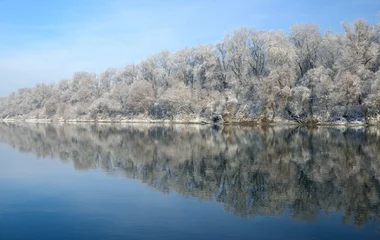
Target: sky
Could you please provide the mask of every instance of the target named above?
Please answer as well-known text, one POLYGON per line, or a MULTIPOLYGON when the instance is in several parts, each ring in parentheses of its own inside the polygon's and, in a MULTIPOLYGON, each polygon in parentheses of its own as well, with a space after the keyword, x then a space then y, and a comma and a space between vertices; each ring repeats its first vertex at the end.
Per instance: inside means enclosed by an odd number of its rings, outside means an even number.
POLYGON ((376 16, 380 10, 380 0, 221 0, 195 0, 191 1, 179 0, 143 0, 139 1, 119 0, 68 0, 62 1, 40 0, 0 0, 0 96, 5 96, 24 87, 31 87, 38 83, 50 83, 69 78, 77 71, 85 71, 99 73, 111 67, 118 68, 133 63, 137 63, 148 56, 164 50, 175 51, 185 47, 193 47, 202 43, 209 44, 222 40, 225 34, 242 26, 251 27, 261 30, 283 30, 288 31, 291 26, 298 23, 318 23, 323 31, 330 29, 336 32, 342 31, 341 22, 352 22, 359 17, 373 23, 380 19, 376 16))

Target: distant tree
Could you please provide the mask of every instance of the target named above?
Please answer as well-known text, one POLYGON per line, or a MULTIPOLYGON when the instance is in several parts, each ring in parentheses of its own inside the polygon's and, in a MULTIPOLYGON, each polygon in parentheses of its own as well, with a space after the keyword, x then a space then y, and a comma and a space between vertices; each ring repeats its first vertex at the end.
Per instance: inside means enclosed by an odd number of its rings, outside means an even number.
POLYGON ((370 24, 363 20, 356 20, 354 23, 343 23, 344 32, 336 34, 329 30, 322 35, 317 24, 303 23, 291 27, 289 35, 282 31, 259 31, 253 28, 243 27, 226 34, 223 40, 213 44, 202 44, 172 53, 165 51, 150 56, 137 64, 129 64, 122 68, 109 68, 99 74, 84 72, 77 72, 69 79, 62 80, 55 84, 37 84, 34 88, 21 89, 0 100, 0 117, 28 118, 41 117, 70 119, 115 118, 127 117, 132 118, 139 114, 156 119, 173 118, 177 116, 205 120, 225 118, 229 121, 286 120, 304 121, 308 119, 314 121, 333 121, 344 118, 349 121, 362 120, 363 116, 380 114, 378 95, 380 63, 380 22, 370 24))
POLYGON ((155 98, 154 94, 155 95, 153 87, 153 84, 145 80, 139 80, 135 82, 130 86, 127 102, 127 103, 131 108, 138 112, 142 112, 146 116, 148 116, 150 107, 153 105, 155 98))
POLYGON ((176 82, 172 87, 166 90, 164 94, 163 93, 159 100, 160 101, 167 107, 170 112, 170 116, 172 120, 174 116, 174 115, 183 113, 184 114, 193 114, 195 113, 192 105, 194 105, 192 97, 191 89, 182 82, 176 82))
POLYGON ((299 69, 299 78, 302 78, 307 72, 309 70, 316 67, 317 60, 319 48, 322 41, 322 37, 318 26, 314 24, 298 24, 300 25, 295 25, 291 27, 290 41, 295 47, 297 56, 296 61, 298 65, 299 69))

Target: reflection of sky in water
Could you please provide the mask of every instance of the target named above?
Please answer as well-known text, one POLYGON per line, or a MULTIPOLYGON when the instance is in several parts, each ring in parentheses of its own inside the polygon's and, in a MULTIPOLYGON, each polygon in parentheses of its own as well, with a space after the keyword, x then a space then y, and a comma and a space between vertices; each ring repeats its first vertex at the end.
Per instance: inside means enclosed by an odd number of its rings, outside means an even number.
POLYGON ((98 170, 92 170, 77 172, 69 165, 53 159, 39 159, 31 154, 20 153, 4 144, 0 144, 0 239, 255 239, 335 239, 339 238, 350 239, 367 239, 379 237, 372 222, 360 228, 341 224, 341 216, 334 214, 330 216, 321 215, 317 222, 311 223, 289 220, 288 216, 280 217, 256 217, 252 219, 239 218, 224 212, 223 205, 212 201, 200 201, 195 198, 186 198, 175 193, 165 194, 148 187, 137 180, 129 179, 118 176, 111 176, 98 170))

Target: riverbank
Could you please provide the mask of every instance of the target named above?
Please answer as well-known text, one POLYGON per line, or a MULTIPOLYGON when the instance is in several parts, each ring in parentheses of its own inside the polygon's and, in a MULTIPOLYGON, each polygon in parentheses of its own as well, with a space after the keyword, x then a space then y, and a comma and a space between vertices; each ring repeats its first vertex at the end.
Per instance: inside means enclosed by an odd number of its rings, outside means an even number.
POLYGON ((98 120, 90 119, 85 119, 81 118, 77 119, 53 119, 45 118, 41 119, 33 118, 6 118, 0 119, 0 122, 16 122, 39 123, 106 123, 147 123, 153 124, 157 123, 162 124, 193 124, 208 125, 206 124, 215 125, 238 125, 242 126, 267 125, 298 125, 321 126, 380 126, 380 115, 375 118, 371 118, 366 121, 353 121, 349 122, 347 121, 325 122, 310 121, 300 122, 289 120, 279 119, 275 119, 271 121, 263 121, 263 119, 254 119, 248 120, 248 119, 232 121, 224 121, 221 119, 217 121, 213 120, 202 119, 180 120, 171 120, 143 119, 96 119, 98 120))

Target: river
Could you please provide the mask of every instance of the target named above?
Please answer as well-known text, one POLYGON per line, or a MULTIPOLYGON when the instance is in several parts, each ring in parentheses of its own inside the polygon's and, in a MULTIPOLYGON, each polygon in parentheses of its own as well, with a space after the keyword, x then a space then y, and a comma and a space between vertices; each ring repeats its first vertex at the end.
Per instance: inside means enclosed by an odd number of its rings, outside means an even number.
POLYGON ((0 123, 0 239, 220 239, 380 239, 380 127, 318 127, 313 129, 293 126, 251 127, 231 127, 190 125, 128 124, 48 124, 0 123))

